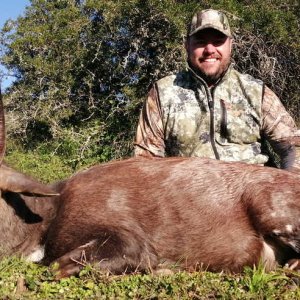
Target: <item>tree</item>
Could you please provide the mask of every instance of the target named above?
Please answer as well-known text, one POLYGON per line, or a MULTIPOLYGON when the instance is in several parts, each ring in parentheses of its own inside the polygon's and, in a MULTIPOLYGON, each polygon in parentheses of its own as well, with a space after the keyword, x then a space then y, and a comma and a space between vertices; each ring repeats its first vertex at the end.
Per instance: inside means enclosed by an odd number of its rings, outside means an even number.
POLYGON ((227 11, 236 33, 234 60, 238 68, 266 81, 269 86, 275 90, 295 116, 299 108, 298 100, 300 93, 298 79, 300 75, 299 61, 299 9, 296 1, 263 1, 215 1, 135 0, 125 1, 93 0, 80 1, 72 0, 32 0, 24 16, 14 21, 7 22, 1 32, 2 62, 17 75, 17 80, 5 95, 10 122, 10 138, 17 138, 22 141, 26 149, 47 145, 47 150, 54 151, 77 164, 87 159, 104 160, 130 155, 137 119, 142 101, 151 82, 185 66, 185 57, 183 42, 187 24, 195 10, 212 6, 227 11))

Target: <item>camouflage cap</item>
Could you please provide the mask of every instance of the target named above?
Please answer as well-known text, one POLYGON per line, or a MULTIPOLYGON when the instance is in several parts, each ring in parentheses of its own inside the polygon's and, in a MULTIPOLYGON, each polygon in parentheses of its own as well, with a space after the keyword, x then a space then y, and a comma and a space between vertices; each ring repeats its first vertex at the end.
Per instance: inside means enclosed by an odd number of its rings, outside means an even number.
POLYGON ((212 28, 221 32, 227 36, 232 38, 232 36, 228 20, 226 16, 223 12, 211 9, 206 9, 208 10, 203 10, 195 14, 192 19, 189 29, 188 36, 190 36, 200 31, 201 30, 208 28, 212 28))

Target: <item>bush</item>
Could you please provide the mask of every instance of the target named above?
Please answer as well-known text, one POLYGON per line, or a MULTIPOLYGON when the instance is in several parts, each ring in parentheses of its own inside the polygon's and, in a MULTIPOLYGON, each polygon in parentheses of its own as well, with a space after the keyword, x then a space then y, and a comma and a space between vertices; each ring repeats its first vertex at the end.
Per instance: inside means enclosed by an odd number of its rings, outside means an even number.
POLYGON ((5 98, 9 138, 21 141, 25 152, 53 144, 54 153, 71 160, 73 168, 81 164, 88 164, 94 160, 103 161, 131 155, 139 111, 150 84, 159 78, 176 71, 185 66, 185 54, 183 42, 186 31, 186 26, 195 10, 212 7, 224 10, 228 15, 235 33, 235 50, 233 59, 238 69, 263 80, 276 92, 293 116, 299 121, 300 69, 299 2, 293 0, 277 1, 271 0, 261 1, 235 0, 213 1, 138 0, 122 1, 84 1, 66 0, 58 1, 32 0, 23 17, 7 22, 1 32, 2 55, 1 60, 9 69, 15 72, 17 80, 6 92, 5 98))

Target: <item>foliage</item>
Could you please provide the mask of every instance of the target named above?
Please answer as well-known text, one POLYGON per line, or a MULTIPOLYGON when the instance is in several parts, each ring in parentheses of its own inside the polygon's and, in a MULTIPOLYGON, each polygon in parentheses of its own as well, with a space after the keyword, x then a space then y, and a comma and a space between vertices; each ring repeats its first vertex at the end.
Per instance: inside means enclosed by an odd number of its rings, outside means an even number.
POLYGON ((247 269, 243 275, 226 275, 222 273, 198 272, 189 274, 182 272, 167 276, 139 275, 109 276, 101 274, 90 266, 83 269, 79 277, 66 278, 55 282, 53 275, 49 269, 26 262, 14 257, 0 260, 0 299, 299 299, 300 291, 298 284, 300 278, 299 274, 281 270, 269 274, 260 269, 247 269))
POLYGON ((287 280, 287 277, 281 274, 275 273, 267 273, 262 265, 259 265, 258 268, 254 267, 253 269, 248 267, 245 268, 245 275, 246 275, 243 279, 243 281, 248 288, 249 288, 249 293, 259 295, 262 299, 265 295, 267 290, 274 285, 274 282, 282 280, 287 280))
POLYGON ((30 151, 42 147, 71 161, 72 168, 76 168, 81 164, 88 164, 93 160, 102 161, 131 155, 137 120, 143 99, 150 84, 157 79, 185 66, 185 53, 183 43, 187 24, 195 10, 212 7, 226 11, 232 24, 235 34, 235 52, 233 57, 238 69, 262 79, 278 94, 288 109, 299 122, 300 70, 300 31, 299 0, 274 1, 224 0, 220 1, 150 0, 111 1, 107 0, 31 0, 31 4, 26 10, 25 14, 16 20, 9 20, 2 29, 0 37, 1 53, 0 60, 17 78, 12 87, 6 91, 5 98, 9 138, 18 140, 24 151, 30 151))
POLYGON ((5 160, 9 165, 20 171, 39 179, 41 181, 46 183, 50 183, 55 181, 64 179, 70 176, 76 169, 72 167, 71 161, 66 160, 54 153, 52 154, 46 153, 42 147, 37 149, 24 152, 21 147, 13 143, 9 142, 7 149, 7 154, 5 160))
MULTIPOLYGON (((150 84, 157 79, 185 66, 184 39, 187 24, 195 10, 212 7, 224 10, 228 14, 235 33, 235 51, 233 59, 239 69, 262 79, 277 93, 293 115, 299 122, 300 74, 300 12, 298 0, 209 0, 142 0, 115 1, 105 0, 32 0, 25 13, 16 20, 9 20, 2 29, 0 35, 1 61, 18 79, 5 93, 9 141, 6 160, 19 169, 48 183, 66 177, 82 166, 130 155, 138 116, 142 101, 150 84)), ((300 299, 299 274, 282 270, 267 274, 262 268, 248 269, 241 275, 214 274, 209 272, 179 273, 169 276, 140 275, 108 277, 87 265, 79 277, 73 277, 56 282, 47 268, 31 264, 16 258, 6 258, 0 262, 0 299, 216 299, 300 299)))
POLYGON ((33 135, 39 141, 60 140, 65 139, 66 132, 73 132, 70 138, 78 143, 79 153, 83 152, 82 145, 91 144, 98 146, 93 155, 100 156, 104 153, 105 159, 110 159, 112 155, 105 150, 113 146, 117 156, 128 153, 128 139, 133 136, 133 129, 138 113, 138 105, 142 89, 149 85, 151 77, 146 75, 158 73, 158 66, 168 50, 175 41, 170 38, 178 34, 176 27, 171 24, 162 13, 141 1, 130 1, 126 4, 118 5, 110 1, 87 1, 83 4, 73 1, 33 1, 24 18, 20 18, 16 23, 8 23, 5 29, 6 39, 13 42, 7 44, 8 51, 4 59, 7 66, 18 70, 17 74, 19 79, 7 96, 8 108, 17 118, 10 132, 23 136, 25 143, 30 140, 30 146, 33 135), (83 127, 86 134, 80 135, 83 127), (163 35, 164 41, 160 42, 163 35))

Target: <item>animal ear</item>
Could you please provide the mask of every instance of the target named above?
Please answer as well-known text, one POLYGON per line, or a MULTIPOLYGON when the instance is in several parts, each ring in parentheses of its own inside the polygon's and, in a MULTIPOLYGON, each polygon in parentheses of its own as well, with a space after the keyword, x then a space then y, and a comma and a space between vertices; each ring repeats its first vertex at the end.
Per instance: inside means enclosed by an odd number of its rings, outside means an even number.
POLYGON ((52 196, 59 195, 58 193, 46 185, 39 182, 33 179, 28 176, 17 171, 9 167, 4 164, 0 165, 0 189, 3 191, 7 191, 19 193, 26 195, 33 196, 52 196))

